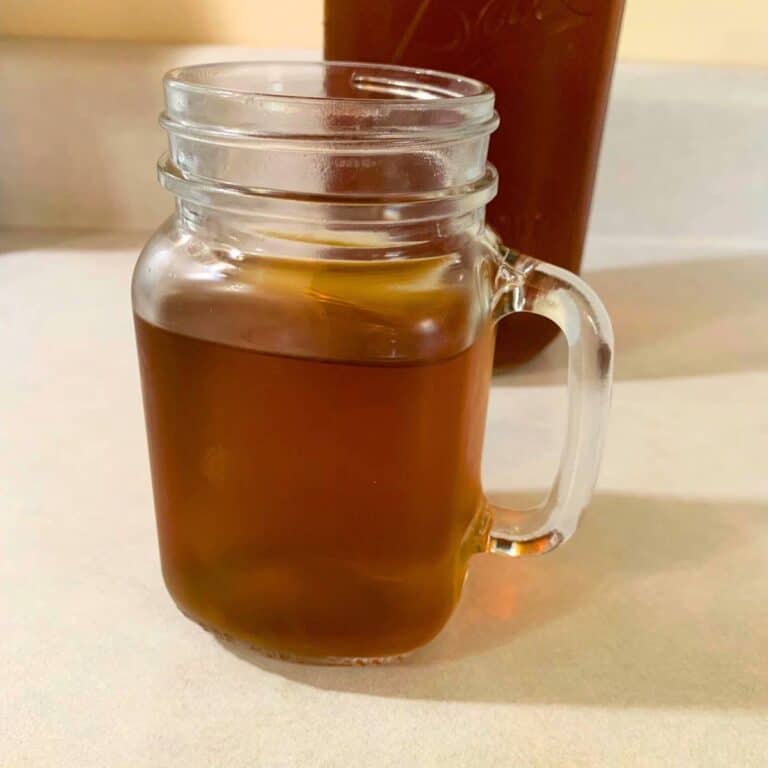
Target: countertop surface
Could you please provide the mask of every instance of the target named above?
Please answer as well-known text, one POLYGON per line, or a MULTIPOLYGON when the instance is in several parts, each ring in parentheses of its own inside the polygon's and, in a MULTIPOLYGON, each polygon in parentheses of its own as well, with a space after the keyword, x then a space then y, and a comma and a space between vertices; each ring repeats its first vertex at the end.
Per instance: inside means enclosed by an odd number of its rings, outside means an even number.
MULTIPOLYGON (((617 340, 616 381, 604 464, 594 501, 573 541, 548 556, 526 559, 476 556, 457 613, 437 640, 399 665, 374 668, 303 667, 233 652, 178 613, 161 582, 129 302, 129 276, 142 238, 133 235, 0 232, 0 764, 5 768, 217 766, 593 766, 765 766, 768 752, 768 453, 768 247, 722 248, 638 240, 590 242, 585 272, 612 314, 617 340)), ((529 366, 495 380, 490 411, 484 475, 492 496, 530 494, 548 484, 560 447, 563 410, 563 345, 555 344, 529 366)))

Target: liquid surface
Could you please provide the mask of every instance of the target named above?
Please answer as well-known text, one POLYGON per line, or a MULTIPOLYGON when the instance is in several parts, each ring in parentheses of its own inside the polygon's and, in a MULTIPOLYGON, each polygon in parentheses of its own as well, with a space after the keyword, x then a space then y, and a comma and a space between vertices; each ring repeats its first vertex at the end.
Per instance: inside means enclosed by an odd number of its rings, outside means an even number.
POLYGON ((430 640, 444 624, 458 599, 469 555, 479 548, 484 503, 480 485, 480 465, 493 343, 491 328, 460 354, 422 364, 397 363, 359 364, 266 354, 171 333, 135 317, 163 568, 166 584, 180 607, 200 623, 273 652, 305 658, 390 656, 408 651, 430 640))
MULTIPOLYGON (((327 59, 382 62, 432 68, 474 77, 494 87, 501 126, 491 139, 489 157, 499 172, 499 194, 488 208, 488 220, 508 246, 576 272, 580 266, 605 111, 624 0, 406 0, 382 0, 367 4, 354 0, 325 0, 325 54, 327 59)), ((497 338, 496 363, 501 365, 529 358, 557 333, 554 324, 531 315, 517 315, 501 321, 497 338)))

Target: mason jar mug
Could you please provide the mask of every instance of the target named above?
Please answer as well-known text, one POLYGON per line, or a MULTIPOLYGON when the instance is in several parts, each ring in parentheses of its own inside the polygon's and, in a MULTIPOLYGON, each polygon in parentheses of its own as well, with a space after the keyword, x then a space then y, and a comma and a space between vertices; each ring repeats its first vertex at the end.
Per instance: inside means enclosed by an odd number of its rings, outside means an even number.
POLYGON ((430 71, 366 64, 261 62, 195 66, 172 71, 165 78, 166 108, 161 120, 169 138, 169 152, 159 161, 159 178, 176 199, 175 212, 148 241, 135 267, 132 292, 162 567, 167 588, 182 611, 207 628, 283 658, 330 663, 365 663, 399 656, 433 639, 449 618, 459 598, 471 555, 487 551, 516 556, 549 551, 571 536, 596 480, 609 396, 613 340, 609 320, 596 295, 575 275, 507 249, 485 225, 484 210, 496 191, 496 172, 486 161, 489 137, 497 125, 491 89, 474 80, 430 71), (496 322, 518 311, 541 315, 560 325, 570 349, 568 426, 560 471, 546 500, 533 510, 505 510, 486 501, 481 484, 481 460, 496 322))

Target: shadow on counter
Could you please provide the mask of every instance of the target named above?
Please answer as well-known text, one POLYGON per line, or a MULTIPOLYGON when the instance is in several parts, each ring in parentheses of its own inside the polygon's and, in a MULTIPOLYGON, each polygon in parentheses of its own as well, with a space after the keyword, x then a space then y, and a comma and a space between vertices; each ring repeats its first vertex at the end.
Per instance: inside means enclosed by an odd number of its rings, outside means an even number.
POLYGON ((768 508, 757 503, 700 501, 598 493, 580 530, 566 546, 547 557, 515 559, 484 555, 472 559, 468 581, 455 614, 438 638, 397 665, 360 668, 304 666, 268 659, 246 649, 224 643, 223 647, 266 671, 315 688, 395 698, 623 707, 768 709, 768 619, 765 610, 766 535, 768 508))
MULTIPOLYGON (((765 309, 764 287, 768 281, 768 256, 756 256, 653 264, 589 272, 584 276, 604 301, 613 322, 616 344, 615 375, 617 380, 652 379, 720 374, 768 369, 768 336, 765 332, 768 316, 765 309)), ((526 386, 560 384, 564 382, 567 352, 564 340, 560 337, 537 357, 520 367, 496 376, 494 381, 497 386, 526 386)))

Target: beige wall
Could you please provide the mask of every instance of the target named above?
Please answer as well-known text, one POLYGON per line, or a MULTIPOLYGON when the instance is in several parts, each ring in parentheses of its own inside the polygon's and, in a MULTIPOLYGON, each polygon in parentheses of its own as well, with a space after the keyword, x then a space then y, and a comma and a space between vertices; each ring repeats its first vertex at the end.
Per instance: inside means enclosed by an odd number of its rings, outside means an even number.
POLYGON ((269 47, 319 47, 321 36, 322 0, 0 0, 5 9, 0 14, 0 32, 14 35, 76 37, 163 42, 235 43, 269 47))
MULTIPOLYGON (((0 35, 46 36, 178 42, 240 43, 268 47, 320 47, 322 0, 77 0, 3 0, 3 11, 0 15, 0 35)), ((759 64, 768 64, 768 0, 628 0, 621 54, 627 58, 759 64)))
POLYGON ((627 6, 622 42, 622 55, 630 58, 768 65, 768 0, 626 0, 627 6))

